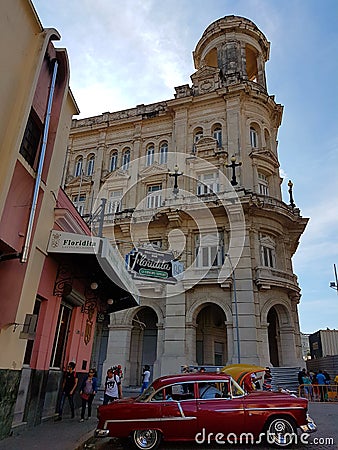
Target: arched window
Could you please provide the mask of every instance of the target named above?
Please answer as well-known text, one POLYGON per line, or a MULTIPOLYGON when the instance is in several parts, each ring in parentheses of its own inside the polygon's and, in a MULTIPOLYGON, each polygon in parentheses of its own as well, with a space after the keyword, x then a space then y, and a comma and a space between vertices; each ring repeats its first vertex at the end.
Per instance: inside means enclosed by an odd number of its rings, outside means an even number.
POLYGON ((213 136, 217 141, 217 147, 222 147, 222 129, 220 125, 216 125, 214 128, 213 132, 213 136))
POLYGON ((123 153, 122 162, 122 169, 124 170, 128 170, 130 162, 130 149, 126 149, 123 153))
POLYGON ((110 157, 110 170, 111 172, 116 170, 117 166, 118 156, 118 152, 116 151, 112 151, 110 157))
POLYGON ((168 143, 166 142, 162 142, 160 146, 160 159, 159 163, 162 164, 167 164, 168 154, 168 143))
POLYGON ((194 132, 194 143, 197 143, 203 136, 203 129, 199 127, 200 128, 196 128, 194 132))
POLYGON ((83 163, 83 159, 82 157, 78 157, 75 164, 75 171, 74 173, 75 177, 80 176, 82 173, 83 163))
POLYGON ((146 152, 146 165, 149 166, 153 164, 154 162, 154 155, 155 149, 154 151, 154 147, 151 143, 150 147, 149 145, 146 152))
POLYGON ((250 128, 250 143, 252 148, 258 148, 258 134, 255 128, 251 127, 250 128))
POLYGON ((87 163, 87 175, 89 176, 93 175, 94 169, 95 160, 95 156, 94 155, 90 155, 88 158, 87 163))
POLYGON ((198 142, 203 136, 203 129, 200 127, 199 127, 195 129, 193 135, 193 147, 192 152, 195 153, 196 153, 196 145, 198 142))

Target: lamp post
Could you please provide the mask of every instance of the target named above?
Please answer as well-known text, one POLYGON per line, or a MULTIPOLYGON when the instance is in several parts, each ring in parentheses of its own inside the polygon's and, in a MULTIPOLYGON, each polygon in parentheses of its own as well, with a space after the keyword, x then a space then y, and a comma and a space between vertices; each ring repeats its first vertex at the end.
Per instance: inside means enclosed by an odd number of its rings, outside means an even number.
POLYGON ((334 266, 335 282, 330 282, 330 287, 336 290, 336 291, 338 295, 338 282, 336 266, 334 263, 333 268, 334 266))
POLYGON ((288 189, 290 200, 290 206, 293 208, 297 207, 296 206, 295 202, 294 204, 293 193, 293 184, 291 180, 289 180, 288 185, 289 189, 288 189))
POLYGON ((184 172, 179 172, 179 169, 177 165, 175 165, 174 170, 174 172, 169 172, 169 176, 174 177, 174 187, 173 192, 176 196, 177 195, 179 191, 178 184, 178 177, 184 174, 182 173, 184 172))
POLYGON ((238 310, 237 297, 236 280, 235 271, 229 254, 224 255, 228 258, 232 272, 233 286, 233 295, 235 311, 235 326, 236 330, 237 350, 237 361, 239 365, 241 363, 240 348, 239 329, 238 310))
POLYGON ((242 165, 242 162, 240 162, 236 163, 236 158, 234 154, 231 158, 231 164, 227 164, 226 167, 229 168, 229 167, 232 168, 232 175, 231 184, 232 186, 236 186, 238 183, 236 178, 236 174, 235 170, 237 166, 238 167, 242 165))

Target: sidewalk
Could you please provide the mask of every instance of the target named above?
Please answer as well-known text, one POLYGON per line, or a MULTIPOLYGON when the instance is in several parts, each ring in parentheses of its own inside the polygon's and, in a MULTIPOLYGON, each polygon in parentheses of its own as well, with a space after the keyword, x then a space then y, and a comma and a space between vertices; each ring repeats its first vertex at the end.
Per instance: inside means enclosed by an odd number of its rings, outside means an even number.
MULTIPOLYGON (((94 400, 92 408, 93 417, 80 423, 80 409, 76 409, 75 418, 73 419, 66 415, 64 416, 62 421, 56 422, 51 419, 35 427, 19 431, 11 436, 0 441, 0 450, 39 450, 43 449, 58 450, 81 450, 86 448, 98 450, 109 442, 110 438, 101 438, 95 439, 93 438, 97 423, 96 412, 96 407, 102 403, 103 392, 99 391, 94 400)), ((125 397, 136 396, 140 390, 130 389, 127 388, 122 390, 125 397)))

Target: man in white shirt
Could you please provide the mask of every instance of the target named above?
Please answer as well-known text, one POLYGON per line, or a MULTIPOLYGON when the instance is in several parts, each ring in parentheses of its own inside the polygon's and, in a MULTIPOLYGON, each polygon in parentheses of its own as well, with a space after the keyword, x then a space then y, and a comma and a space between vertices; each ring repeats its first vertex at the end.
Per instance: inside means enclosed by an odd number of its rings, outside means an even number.
POLYGON ((122 398, 122 387, 120 377, 115 373, 114 372, 113 368, 109 368, 107 372, 107 376, 105 384, 104 399, 103 404, 105 405, 109 403, 114 401, 119 398, 122 398))
POLYGON ((142 376, 142 382, 141 393, 148 387, 150 379, 150 366, 145 364, 142 376))

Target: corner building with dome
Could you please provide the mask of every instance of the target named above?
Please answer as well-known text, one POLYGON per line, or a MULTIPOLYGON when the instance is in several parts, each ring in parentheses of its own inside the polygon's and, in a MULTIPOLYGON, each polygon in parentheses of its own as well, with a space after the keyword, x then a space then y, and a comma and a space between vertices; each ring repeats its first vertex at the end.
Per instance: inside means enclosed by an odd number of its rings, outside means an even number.
POLYGON ((302 355, 298 311, 300 288, 293 270, 292 259, 308 220, 289 199, 283 202, 277 148, 277 134, 282 118, 283 108, 267 90, 265 65, 269 58, 270 43, 253 22, 243 17, 225 16, 207 27, 193 52, 195 71, 191 76, 191 83, 176 87, 174 98, 125 110, 72 121, 65 177, 65 189, 82 216, 90 218, 94 231, 100 230, 119 250, 122 262, 133 249, 146 249, 150 252, 171 252, 175 260, 183 264, 184 271, 178 275, 174 284, 149 276, 136 280, 140 297, 140 306, 99 318, 92 361, 104 374, 111 364, 121 364, 125 371, 124 385, 139 385, 143 366, 149 364, 153 377, 178 372, 183 364, 222 366, 238 362, 277 367, 294 367, 302 364, 302 355))

